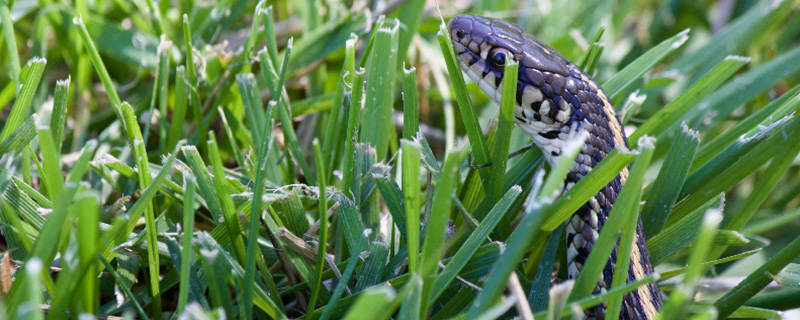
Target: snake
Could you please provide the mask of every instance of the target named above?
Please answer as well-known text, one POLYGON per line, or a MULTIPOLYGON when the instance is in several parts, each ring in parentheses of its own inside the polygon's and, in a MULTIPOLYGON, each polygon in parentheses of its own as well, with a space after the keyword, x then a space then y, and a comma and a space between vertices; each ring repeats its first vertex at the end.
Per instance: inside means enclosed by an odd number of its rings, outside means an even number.
MULTIPOLYGON (((572 133, 585 129, 589 134, 570 167, 565 179, 564 190, 568 190, 587 174, 615 148, 628 148, 628 142, 615 108, 605 92, 590 75, 552 48, 525 33, 521 28, 507 21, 474 15, 458 15, 449 20, 448 30, 458 62, 462 70, 496 103, 500 104, 505 63, 507 59, 514 59, 519 65, 514 111, 514 121, 531 139, 540 150, 551 167, 557 163, 572 133)), ((628 176, 629 168, 625 167, 618 175, 585 203, 566 222, 567 272, 569 279, 575 279, 585 263, 628 176)), ((619 319, 654 319, 663 303, 658 285, 654 282, 639 287, 624 296, 619 319)), ((637 281, 654 272, 639 216, 626 283, 637 281)), ((619 244, 617 242, 592 292, 596 294, 609 290, 613 279, 619 244)), ((588 318, 605 319, 607 302, 583 311, 588 318)))

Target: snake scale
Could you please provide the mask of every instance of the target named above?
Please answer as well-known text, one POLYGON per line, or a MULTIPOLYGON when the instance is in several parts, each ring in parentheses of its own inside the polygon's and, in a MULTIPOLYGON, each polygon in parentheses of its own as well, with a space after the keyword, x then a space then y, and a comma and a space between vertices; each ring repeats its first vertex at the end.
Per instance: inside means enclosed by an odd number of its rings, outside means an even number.
MULTIPOLYGON (((572 165, 565 181, 565 189, 569 189, 616 147, 629 147, 613 105, 601 87, 580 68, 548 46, 527 35, 517 26, 502 20, 470 15, 460 15, 449 20, 449 31, 460 66, 481 89, 499 104, 506 59, 515 59, 519 64, 519 70, 514 115, 515 123, 530 136, 536 146, 542 150, 547 161, 552 165, 556 163, 571 132, 584 129, 590 134, 572 165)), ((567 270, 570 278, 576 278, 588 256, 628 175, 626 168, 567 220, 567 270)), ((657 283, 639 287, 624 297, 620 319, 654 319, 662 304, 662 299, 657 283)), ((637 227, 627 282, 638 280, 654 272, 646 246, 640 218, 637 227)), ((618 247, 616 246, 605 266, 594 292, 598 293, 609 289, 612 282, 618 247)), ((600 305, 584 311, 589 318, 605 319, 605 305, 600 305)))

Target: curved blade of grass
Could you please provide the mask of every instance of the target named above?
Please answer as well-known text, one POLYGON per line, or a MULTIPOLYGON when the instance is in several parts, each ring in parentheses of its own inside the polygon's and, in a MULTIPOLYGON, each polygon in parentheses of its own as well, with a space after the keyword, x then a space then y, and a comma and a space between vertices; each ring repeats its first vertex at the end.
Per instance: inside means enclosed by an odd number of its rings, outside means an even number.
POLYGON ((709 161, 711 158, 716 157, 723 152, 722 149, 733 147, 733 143, 739 144, 739 148, 744 148, 746 143, 759 132, 764 131, 759 126, 768 127, 774 123, 780 122, 782 118, 791 113, 798 106, 798 94, 800 94, 800 85, 795 87, 752 114, 745 119, 738 122, 734 126, 705 144, 699 150, 692 168, 697 168, 709 161))
MULTIPOLYGON (((81 17, 75 17, 73 20, 73 24, 77 26, 81 39, 98 76, 100 79, 105 89, 114 111, 118 119, 123 122, 123 130, 127 130, 128 128, 126 124, 124 124, 124 120, 121 108, 121 101, 115 87, 94 43, 91 38, 85 25, 81 17)), ((126 137, 129 133, 125 131, 126 137)))
POLYGON ((699 102, 703 98, 718 87, 751 59, 737 56, 728 56, 712 70, 690 87, 684 91, 681 95, 655 114, 642 125, 629 137, 629 141, 637 141, 640 136, 647 135, 661 135, 665 134, 665 130, 685 116, 687 112, 699 102))
POLYGON ((675 35, 663 41, 650 49, 602 84, 602 86, 610 99, 615 101, 625 90, 629 86, 671 53, 682 46, 689 38, 690 29, 687 28, 675 35))
POLYGON ((713 116, 699 119, 703 127, 709 127, 720 124, 724 119, 728 119, 731 113, 742 104, 753 99, 763 92, 772 88, 777 82, 790 76, 800 70, 800 64, 795 63, 800 57, 800 46, 771 59, 737 76, 714 92, 709 95, 698 104, 704 107, 690 110, 689 117, 694 118, 707 114, 713 114, 713 116), (706 123, 706 119, 710 120, 710 125, 706 123))

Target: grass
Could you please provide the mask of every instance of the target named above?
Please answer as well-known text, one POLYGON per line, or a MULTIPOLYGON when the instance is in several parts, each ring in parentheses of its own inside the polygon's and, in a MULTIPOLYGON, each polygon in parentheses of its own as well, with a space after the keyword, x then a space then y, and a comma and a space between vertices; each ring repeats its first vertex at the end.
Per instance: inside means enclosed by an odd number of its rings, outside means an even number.
MULTIPOLYGON (((800 169, 796 161, 800 148, 800 75, 800 16, 793 1, 737 1, 695 5, 647 0, 517 4, 511 1, 477 1, 471 8, 442 8, 444 20, 461 13, 483 14, 513 21, 592 73, 620 111, 632 150, 616 150, 560 198, 565 173, 585 136, 577 136, 558 164, 545 167, 538 149, 510 159, 506 155, 529 143, 529 138, 512 124, 512 94, 496 105, 459 71, 442 17, 416 0, 385 7, 338 1, 221 1, 214 3, 96 1, 96 5, 0 0, 0 295, 0 318, 68 318, 85 314, 163 319, 186 318, 437 319, 535 317, 554 319, 606 302, 612 315, 619 312, 623 294, 657 280, 666 298, 661 318, 772 318, 797 314, 797 288, 800 169), (578 207, 629 164, 631 174, 603 231, 579 279, 550 287, 552 274, 565 279, 563 223, 578 207), (657 273, 631 284, 616 280, 607 292, 591 294, 603 261, 619 240, 622 251, 616 273, 624 272, 637 216, 640 212, 657 273), (703 284, 712 279, 729 285, 710 288, 703 284)), ((515 92, 515 81, 505 81, 502 92, 515 92)), ((516 77, 517 64, 507 64, 508 77, 516 77)))

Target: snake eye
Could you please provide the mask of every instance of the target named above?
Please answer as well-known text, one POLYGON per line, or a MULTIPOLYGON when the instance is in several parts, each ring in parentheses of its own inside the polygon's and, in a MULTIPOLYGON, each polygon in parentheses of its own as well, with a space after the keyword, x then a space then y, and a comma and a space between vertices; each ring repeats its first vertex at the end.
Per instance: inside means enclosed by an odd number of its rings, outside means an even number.
POLYGON ((503 70, 506 60, 507 59, 513 59, 513 54, 506 49, 499 47, 495 47, 488 53, 487 60, 495 67, 503 70))

